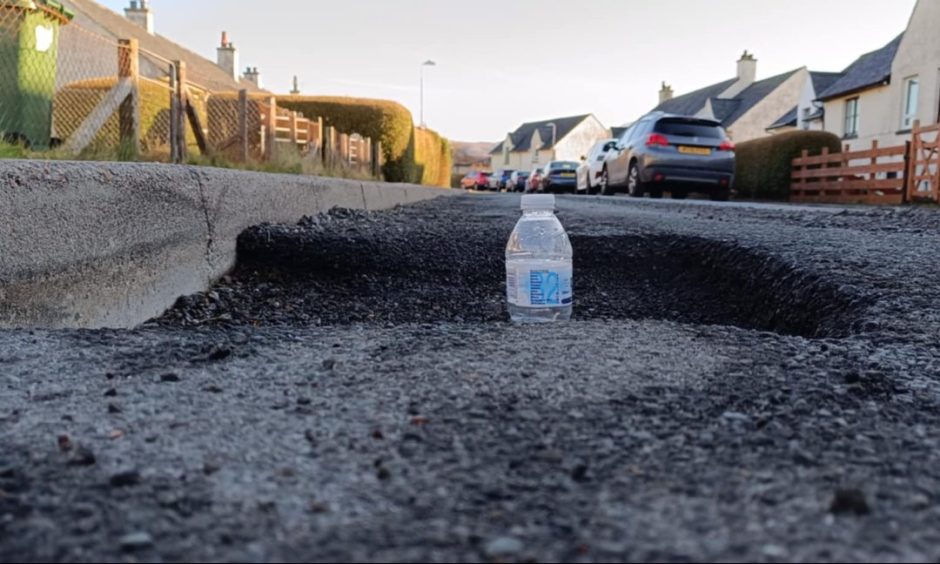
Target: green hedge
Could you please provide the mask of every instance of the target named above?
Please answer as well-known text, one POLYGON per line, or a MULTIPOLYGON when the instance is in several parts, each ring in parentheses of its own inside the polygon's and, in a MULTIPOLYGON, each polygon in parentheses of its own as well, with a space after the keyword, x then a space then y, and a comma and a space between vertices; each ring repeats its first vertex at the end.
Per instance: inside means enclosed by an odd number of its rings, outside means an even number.
POLYGON ((382 143, 383 157, 384 163, 382 168, 385 179, 390 182, 414 182, 418 180, 415 158, 415 134, 412 115, 403 105, 391 101, 342 97, 298 96, 279 96, 277 100, 278 105, 291 110, 301 112, 308 118, 322 117, 326 126, 333 126, 340 132, 360 134, 382 143))
POLYGON ((736 149, 736 172, 735 185, 740 197, 773 200, 789 200, 792 171, 792 160, 800 156, 803 150, 808 150, 812 154, 820 154, 823 147, 828 147, 831 153, 841 153, 841 140, 835 134, 819 131, 792 131, 737 144, 736 149))
POLYGON ((443 187, 449 187, 451 183, 452 157, 450 143, 433 130, 422 128, 416 128, 416 136, 415 157, 417 166, 418 182, 423 185, 443 187))

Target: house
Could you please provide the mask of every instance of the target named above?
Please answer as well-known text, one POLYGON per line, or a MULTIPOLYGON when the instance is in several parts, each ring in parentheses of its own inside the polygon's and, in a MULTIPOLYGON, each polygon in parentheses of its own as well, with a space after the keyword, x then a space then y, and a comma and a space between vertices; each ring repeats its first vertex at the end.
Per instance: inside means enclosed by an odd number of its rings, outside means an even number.
POLYGON ((815 93, 813 75, 805 67, 762 80, 757 80, 757 59, 746 50, 737 64, 737 76, 675 98, 672 88, 664 82, 659 94, 660 104, 652 111, 661 111, 674 114, 695 116, 720 121, 733 140, 741 142, 767 136, 767 130, 797 106, 802 98, 815 93))
POLYGON ((492 168, 499 169, 529 170, 545 166, 554 160, 579 161, 597 141, 608 138, 609 130, 592 114, 566 117, 523 124, 513 132, 507 134, 506 139, 490 151, 492 168))
POLYGON ((74 25, 63 26, 60 38, 59 56, 67 56, 68 64, 62 65, 57 79, 60 86, 72 82, 97 77, 113 76, 117 74, 117 41, 121 39, 137 39, 141 50, 140 71, 143 77, 155 80, 167 80, 169 62, 178 60, 186 63, 188 80, 193 84, 207 90, 230 91, 245 89, 251 92, 263 92, 257 68, 249 68, 244 78, 239 71, 237 50, 224 33, 222 43, 217 50, 217 62, 212 61, 156 33, 154 15, 149 0, 131 0, 124 17, 91 0, 61 0, 66 7, 75 13, 74 25))
POLYGON ((904 32, 882 48, 861 56, 846 69, 842 78, 820 94, 819 101, 824 107, 824 129, 842 137, 851 149, 867 149, 874 140, 883 146, 900 145, 909 140, 911 127, 918 120, 925 125, 936 123, 940 117, 940 37, 936 30, 940 24, 940 3, 935 0, 919 0, 904 32))
POLYGON ((843 77, 844 73, 820 72, 810 71, 810 79, 804 85, 798 104, 768 127, 767 131, 774 134, 796 130, 811 130, 818 131, 823 129, 823 108, 822 103, 818 101, 818 96, 843 77))

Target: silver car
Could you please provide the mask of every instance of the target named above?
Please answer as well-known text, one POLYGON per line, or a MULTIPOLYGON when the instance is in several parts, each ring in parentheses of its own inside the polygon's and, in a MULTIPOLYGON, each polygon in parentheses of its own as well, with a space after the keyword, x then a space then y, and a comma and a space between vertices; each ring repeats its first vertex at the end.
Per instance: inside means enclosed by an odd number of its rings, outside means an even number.
POLYGON ((690 192, 705 192, 715 200, 728 200, 733 186, 735 169, 734 147, 720 123, 712 120, 654 112, 644 117, 626 131, 613 149, 607 154, 599 183, 602 193, 610 195, 618 191, 624 191, 637 198, 649 193, 654 198, 662 197, 664 190, 668 188, 674 199, 686 198, 690 192))

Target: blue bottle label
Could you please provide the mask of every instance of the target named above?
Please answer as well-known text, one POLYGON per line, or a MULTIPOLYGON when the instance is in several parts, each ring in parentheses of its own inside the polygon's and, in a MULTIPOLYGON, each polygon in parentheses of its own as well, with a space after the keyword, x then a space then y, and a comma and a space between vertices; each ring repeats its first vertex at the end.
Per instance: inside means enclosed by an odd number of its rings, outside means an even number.
POLYGON ((563 307, 573 304, 573 295, 572 286, 573 270, 571 264, 557 261, 546 261, 532 260, 507 263, 507 298, 510 304, 520 307, 542 308, 549 307, 563 307))

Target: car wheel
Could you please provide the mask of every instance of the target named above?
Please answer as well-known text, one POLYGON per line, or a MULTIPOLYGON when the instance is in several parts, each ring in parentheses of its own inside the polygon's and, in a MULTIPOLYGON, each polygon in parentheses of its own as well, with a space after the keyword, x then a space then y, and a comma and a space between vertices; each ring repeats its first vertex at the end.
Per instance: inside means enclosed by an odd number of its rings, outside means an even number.
MULTIPOLYGON (((646 188, 642 180, 641 182, 638 164, 635 162, 630 165, 628 176, 628 192, 631 197, 641 197, 646 193, 646 188)), ((660 198, 661 196, 661 190, 660 192, 660 198)))
POLYGON ((610 185, 609 178, 609 174, 606 166, 602 171, 601 177, 599 181, 599 190, 602 195, 606 196, 610 196, 615 195, 610 185))
POLYGON ((730 190, 726 189, 720 189, 712 192, 710 196, 712 201, 726 202, 730 200, 730 190))

